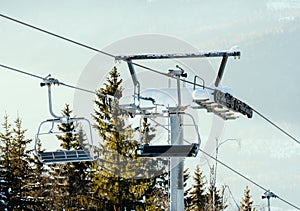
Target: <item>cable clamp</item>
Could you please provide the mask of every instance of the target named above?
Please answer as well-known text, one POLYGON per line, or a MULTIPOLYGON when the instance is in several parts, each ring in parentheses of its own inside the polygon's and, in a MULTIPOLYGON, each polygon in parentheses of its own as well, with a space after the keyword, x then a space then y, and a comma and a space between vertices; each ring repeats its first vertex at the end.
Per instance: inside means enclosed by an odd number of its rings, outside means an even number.
POLYGON ((60 85, 60 83, 58 79, 52 78, 51 79, 51 74, 50 74, 42 80, 44 81, 40 83, 41 88, 42 87, 48 85, 46 86, 56 85, 60 85))

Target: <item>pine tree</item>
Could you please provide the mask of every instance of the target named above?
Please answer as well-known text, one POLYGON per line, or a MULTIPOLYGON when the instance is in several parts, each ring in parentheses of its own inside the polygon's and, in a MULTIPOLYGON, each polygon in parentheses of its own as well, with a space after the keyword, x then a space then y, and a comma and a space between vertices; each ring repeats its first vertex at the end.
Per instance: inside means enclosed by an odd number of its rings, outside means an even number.
MULTIPOLYGON (((116 68, 113 68, 103 87, 97 92, 96 107, 94 115, 95 122, 95 127, 98 131, 100 136, 104 141, 99 148, 99 154, 101 157, 102 164, 96 167, 96 172, 94 178, 94 196, 98 198, 99 203, 106 201, 102 210, 113 210, 117 211, 126 209, 145 210, 145 207, 150 205, 149 201, 156 201, 148 195, 152 191, 152 197, 155 190, 156 178, 148 179, 135 179, 135 176, 144 174, 145 170, 140 162, 136 163, 136 152, 138 144, 133 138, 134 129, 125 125, 125 120, 130 117, 127 112, 119 108, 119 100, 122 95, 122 80, 116 68), (113 97, 105 97, 107 96, 115 96, 113 97)), ((154 193, 160 195, 164 191, 157 191, 154 193)), ((152 208, 148 207, 149 210, 153 210, 157 207, 152 208)))
POLYGON ((1 152, 1 199, 1 207, 5 209, 11 210, 16 209, 20 210, 39 207, 39 202, 31 196, 34 178, 32 171, 32 164, 31 166, 32 156, 31 158, 32 150, 27 149, 28 144, 33 140, 29 139, 25 139, 25 132, 27 131, 22 129, 22 120, 18 117, 14 122, 14 127, 12 128, 11 124, 8 123, 8 118, 9 117, 5 116, 3 125, 4 133, 0 133, 0 138, 1 142, 0 146, 1 152))
POLYGON ((207 196, 205 192, 206 192, 206 182, 205 175, 203 175, 203 174, 198 165, 197 165, 195 169, 193 178, 194 182, 190 191, 189 192, 188 196, 186 198, 186 210, 190 210, 201 211, 207 210, 207 196))
POLYGON ((253 203, 253 202, 251 199, 250 190, 247 185, 244 191, 244 195, 242 201, 240 203, 240 211, 255 211, 256 209, 252 207, 253 203))

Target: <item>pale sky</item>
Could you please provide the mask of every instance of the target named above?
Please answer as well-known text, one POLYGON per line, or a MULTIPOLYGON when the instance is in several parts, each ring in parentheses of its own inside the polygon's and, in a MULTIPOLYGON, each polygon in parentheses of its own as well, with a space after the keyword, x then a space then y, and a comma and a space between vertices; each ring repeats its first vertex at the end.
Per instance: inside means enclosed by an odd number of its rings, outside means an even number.
MULTIPOLYGON (((299 70, 300 26, 300 0, 271 1, 267 0, 241 1, 234 0, 226 1, 179 0, 175 1, 166 0, 90 1, 50 1, 41 3, 40 1, 8 1, 0 0, 1 13, 95 47, 101 50, 120 40, 134 36, 150 34, 166 35, 184 41, 200 51, 219 50, 229 49, 233 46, 238 45, 242 55, 240 60, 229 59, 222 82, 223 86, 232 88, 234 95, 255 108, 297 138, 300 139, 300 90, 297 86, 300 75, 299 70)), ((299 207, 300 201, 298 190, 300 190, 300 146, 255 114, 251 120, 243 116, 234 121, 225 122, 225 127, 221 140, 236 138, 240 140, 240 146, 234 141, 229 141, 220 147, 219 159, 276 194, 299 207)), ((41 33, 4 19, 0 17, 0 63, 27 71, 44 77, 50 73, 56 78, 68 84, 77 85, 82 72, 97 54, 91 51, 41 33)), ((50 117, 47 105, 47 93, 45 88, 40 88, 38 79, 25 76, 0 68, 0 90, 1 95, 0 116, 3 117, 7 113, 12 121, 18 114, 23 118, 24 127, 28 129, 27 138, 33 138, 40 122, 50 117)), ((266 201, 261 200, 262 190, 251 184, 218 164, 217 182, 219 187, 225 184, 229 186, 236 200, 240 202, 247 184, 250 188, 254 203, 258 208, 266 206, 266 201)), ((73 104, 74 90, 63 87, 54 89, 54 109, 59 113, 65 103, 73 104)), ((291 207, 276 199, 272 199, 271 204, 274 210, 293 210, 291 207)), ((204 122, 208 119, 204 116, 200 133, 204 141, 208 135, 210 122, 204 122)), ((186 165, 192 168, 197 161, 196 157, 195 160, 187 159, 186 165)), ((202 164, 205 175, 209 176, 208 164, 202 164)), ((219 61, 211 60, 212 66, 217 69, 219 61)), ((212 115, 201 111, 200 116, 212 115)), ((230 207, 234 207, 233 201, 229 199, 230 207)))

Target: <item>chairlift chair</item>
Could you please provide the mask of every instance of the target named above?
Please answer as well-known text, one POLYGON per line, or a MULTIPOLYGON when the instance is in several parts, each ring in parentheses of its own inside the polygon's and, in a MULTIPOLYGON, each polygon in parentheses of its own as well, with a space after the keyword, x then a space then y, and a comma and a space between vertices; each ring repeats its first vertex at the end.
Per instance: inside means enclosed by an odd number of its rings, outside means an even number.
MULTIPOLYGON (((159 117, 165 118, 165 119, 170 117, 170 113, 169 110, 177 110, 174 108, 168 108, 159 103, 159 105, 154 101, 162 97, 161 94, 168 94, 167 92, 165 93, 160 90, 151 89, 147 89, 142 92, 143 97, 140 95, 140 98, 132 101, 132 99, 125 97, 121 102, 120 108, 125 110, 130 113, 134 116, 140 116, 144 119, 153 119, 159 117), (164 108, 158 108, 162 106, 164 108), (125 102, 128 101, 132 103, 125 102), (138 102, 138 105, 135 104, 138 102)), ((140 145, 137 151, 137 157, 141 158, 166 157, 194 157, 197 155, 200 145, 200 136, 198 132, 198 128, 192 116, 187 114, 187 115, 191 117, 198 138, 197 143, 187 144, 181 145, 183 144, 152 145, 148 144, 140 145)), ((181 116, 182 115, 187 113, 180 112, 181 116)))
POLYGON ((199 144, 193 143, 194 144, 186 145, 150 145, 148 144, 142 145, 138 151, 138 157, 196 157, 197 153, 199 149, 199 144))
MULTIPOLYGON (((153 59, 164 58, 181 57, 182 55, 134 55, 130 56, 124 56, 116 57, 126 61, 130 72, 134 87, 133 99, 133 103, 127 103, 120 106, 120 108, 124 109, 135 115, 140 115, 144 118, 154 118, 158 116, 170 118, 168 113, 172 111, 177 115, 186 114, 182 111, 186 109, 186 107, 181 105, 180 82, 180 77, 187 77, 187 74, 178 65, 176 70, 169 70, 169 74, 174 76, 174 78, 177 78, 177 89, 178 101, 177 105, 172 105, 175 107, 170 107, 169 102, 166 104, 157 103, 155 96, 142 96, 141 93, 140 83, 137 77, 132 60, 139 59, 153 59), (158 107, 162 107, 166 109, 158 111, 158 107)), ((148 145, 150 144, 141 145, 137 151, 137 157, 187 157, 196 156, 200 146, 201 141, 197 126, 195 122, 193 117, 189 115, 192 119, 195 127, 197 136, 198 138, 197 143, 186 145, 179 144, 157 145, 148 145)), ((172 90, 166 90, 169 96, 172 90)))
POLYGON ((43 163, 59 163, 72 162, 91 161, 95 159, 94 154, 94 147, 93 143, 91 126, 90 121, 85 118, 81 117, 77 118, 71 118, 67 116, 59 116, 55 115, 52 109, 51 90, 51 85, 59 85, 59 81, 57 79, 49 78, 50 75, 44 79, 45 80, 41 83, 41 87, 46 86, 48 87, 48 92, 49 108, 50 114, 55 118, 42 121, 39 126, 37 133, 35 137, 35 143, 34 150, 39 160, 43 163), (79 141, 81 141, 82 149, 70 150, 59 149, 59 146, 56 146, 57 150, 45 150, 41 149, 45 143, 49 145, 54 144, 54 143, 45 142, 44 139, 47 140, 54 137, 57 145, 58 142, 57 135, 62 135, 68 133, 77 134, 82 136, 79 141), (57 126, 60 124, 74 124, 74 127, 83 127, 76 131, 76 130, 64 132, 57 130, 57 126), (87 137, 87 142, 84 143, 83 135, 84 136, 87 137), (86 129, 85 132, 83 129, 84 125, 86 129))
POLYGON ((196 157, 201 143, 201 140, 199 132, 198 127, 192 115, 181 111, 181 115, 186 115, 191 118, 192 122, 192 127, 193 125, 196 135, 197 139, 195 143, 183 144, 178 144, 156 145, 152 145, 148 144, 140 145, 139 149, 137 151, 137 157, 144 158, 149 158, 158 157, 162 158, 181 157, 196 157))

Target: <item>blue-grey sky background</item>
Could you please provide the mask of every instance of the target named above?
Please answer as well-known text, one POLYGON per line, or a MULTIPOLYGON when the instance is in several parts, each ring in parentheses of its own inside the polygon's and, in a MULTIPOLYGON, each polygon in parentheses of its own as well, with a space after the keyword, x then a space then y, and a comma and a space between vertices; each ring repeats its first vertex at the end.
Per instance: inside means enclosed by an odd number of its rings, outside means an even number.
MULTIPOLYGON (((242 52, 241 60, 229 60, 223 79, 222 84, 233 89, 236 96, 252 106, 299 139, 300 135, 300 91, 298 87, 300 74, 299 70, 300 28, 300 0, 217 1, 187 0, 155 0, 69 1, 29 1, 0 0, 0 9, 1 13, 24 21, 101 49, 119 40, 136 35, 151 34, 160 34, 174 37, 187 42, 201 51, 228 49, 237 44, 242 52)), ((240 146, 235 142, 228 142, 220 147, 219 158, 223 161, 290 202, 300 206, 299 192, 300 188, 300 148, 298 144, 280 132, 256 115, 251 120, 241 116, 237 121, 226 122, 222 140, 237 138, 241 140, 240 146)), ((50 73, 63 82, 76 85, 82 71, 96 53, 0 18, 0 63, 22 69, 44 77, 50 73)), ((0 117, 7 113, 13 120, 18 114, 23 118, 24 127, 28 129, 27 137, 33 137, 40 122, 49 117, 46 90, 39 87, 40 80, 0 69, 1 90, 0 117)), ((250 187, 254 202, 259 207, 265 207, 267 202, 260 199, 263 191, 219 165, 217 179, 219 187, 225 184, 229 185, 236 200, 241 201, 246 184, 250 187)), ((74 90, 62 87, 55 90, 55 110, 59 111, 66 102, 72 105, 74 90)), ((284 210, 293 209, 275 198, 271 203, 274 210, 284 210)), ((198 162, 187 159, 186 165, 191 167, 198 162)), ((204 173, 209 177, 208 166, 203 166, 204 173)), ((201 135, 206 136, 208 131, 201 131, 201 135)), ((230 206, 234 207, 232 200, 228 199, 230 206)), ((217 64, 213 60, 212 64, 217 68, 217 64)))

